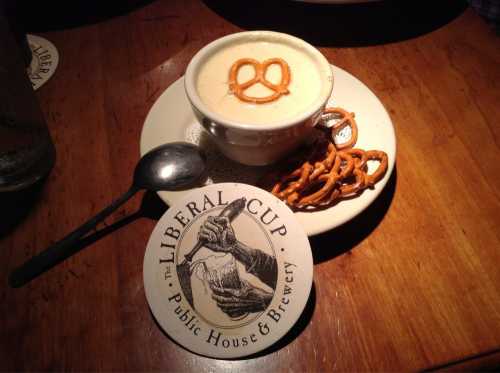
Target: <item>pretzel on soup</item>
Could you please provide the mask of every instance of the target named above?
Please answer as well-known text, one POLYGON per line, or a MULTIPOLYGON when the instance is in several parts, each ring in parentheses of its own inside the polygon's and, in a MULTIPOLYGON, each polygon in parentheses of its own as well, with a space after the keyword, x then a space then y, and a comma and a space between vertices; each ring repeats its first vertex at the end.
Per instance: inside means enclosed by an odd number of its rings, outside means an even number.
POLYGON ((288 86, 290 82, 290 68, 286 61, 280 58, 273 58, 265 60, 262 63, 252 58, 243 58, 234 62, 229 71, 229 88, 232 93, 242 101, 258 104, 268 103, 276 100, 282 96, 282 95, 289 94, 288 86), (246 90, 257 83, 260 83, 275 93, 265 97, 258 97, 248 96, 245 92, 246 90), (279 83, 275 84, 266 79, 266 72, 271 65, 278 65, 281 70, 281 79, 279 83), (255 74, 253 78, 243 83, 238 82, 238 74, 240 69, 245 65, 249 65, 253 67, 255 74))

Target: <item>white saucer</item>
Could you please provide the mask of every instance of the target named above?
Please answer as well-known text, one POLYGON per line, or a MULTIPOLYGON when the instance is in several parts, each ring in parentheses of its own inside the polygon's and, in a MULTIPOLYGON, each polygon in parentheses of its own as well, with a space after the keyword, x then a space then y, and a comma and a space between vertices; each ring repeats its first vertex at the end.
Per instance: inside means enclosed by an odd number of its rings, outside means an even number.
MULTIPOLYGON (((383 179, 376 184, 374 189, 367 189, 358 197, 342 201, 327 209, 311 212, 295 212, 296 217, 309 236, 319 234, 334 228, 350 220, 367 208, 376 198, 385 186, 394 168, 396 153, 396 141, 392 121, 379 99, 359 80, 345 71, 332 65, 334 80, 333 95, 328 106, 338 106, 355 113, 358 126, 358 140, 355 147, 367 150, 376 149, 385 151, 388 155, 389 163, 388 170, 383 179)), ((184 90, 183 78, 180 78, 162 93, 147 115, 141 134, 140 147, 141 156, 153 148, 168 142, 185 141, 197 144, 206 153, 209 167, 207 184, 225 182, 236 182, 254 185, 272 166, 260 167, 245 166, 227 159, 220 153, 199 124, 193 114, 184 90)), ((163 191, 158 194, 169 205, 190 191, 171 192, 163 191)))

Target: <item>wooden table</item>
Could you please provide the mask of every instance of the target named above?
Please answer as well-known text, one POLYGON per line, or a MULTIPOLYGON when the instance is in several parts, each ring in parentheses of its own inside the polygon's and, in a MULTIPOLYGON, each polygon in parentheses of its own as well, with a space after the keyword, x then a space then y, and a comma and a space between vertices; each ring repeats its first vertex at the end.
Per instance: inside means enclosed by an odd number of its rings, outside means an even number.
MULTIPOLYGON (((434 11, 389 9, 398 5, 318 6, 285 3, 261 5, 260 12, 234 4, 225 8, 216 1, 157 1, 96 23, 37 33, 51 40, 60 52, 60 64, 55 76, 37 93, 57 150, 57 162, 42 189, 27 196, 3 198, 2 214, 18 218, 0 237, 0 312, 1 316, 0 365, 1 370, 56 370, 283 371, 412 371, 438 368, 467 369, 500 365, 500 41, 493 31, 472 9, 449 4, 434 11), (396 129, 398 149, 395 172, 384 192, 366 212, 344 226, 311 239, 315 263, 313 293, 302 318, 291 333, 268 352, 252 359, 228 361, 200 357, 183 349, 164 334, 154 320, 145 299, 141 266, 147 240, 164 208, 154 194, 140 195, 108 219, 101 238, 23 288, 13 289, 6 284, 11 270, 74 228, 128 188, 139 153, 139 138, 144 118, 159 95, 183 73, 190 58, 204 44, 228 33, 265 27, 298 35, 318 46, 329 61, 358 77, 380 98, 390 114, 396 129)), ((50 29, 50 18, 40 16, 38 26, 50 29)))

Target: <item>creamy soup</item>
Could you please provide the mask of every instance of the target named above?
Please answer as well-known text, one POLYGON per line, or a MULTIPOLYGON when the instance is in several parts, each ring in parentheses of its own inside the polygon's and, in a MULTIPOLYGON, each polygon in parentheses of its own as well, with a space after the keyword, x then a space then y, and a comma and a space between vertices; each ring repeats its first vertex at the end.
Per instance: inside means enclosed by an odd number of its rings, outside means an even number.
MULTIPOLYGON (((327 78, 321 76, 318 64, 308 51, 288 41, 259 39, 240 41, 225 46, 219 49, 205 60, 199 71, 196 82, 196 88, 202 101, 209 109, 225 119, 241 123, 256 124, 270 124, 277 123, 292 119, 307 111, 320 96, 322 89, 322 80, 327 78), (288 93, 271 102, 263 103, 256 103, 246 102, 237 97, 229 88, 229 75, 232 65, 238 60, 244 58, 251 58, 260 62, 273 58, 279 58, 287 62, 290 70, 290 81, 288 85, 288 93)), ((256 83, 243 92, 249 97, 267 97, 275 92, 261 83, 256 83)), ((269 66, 265 76, 268 81, 278 85, 282 78, 282 69, 277 63, 269 66)), ((255 76, 254 66, 244 65, 238 70, 237 81, 241 84, 250 80, 255 76)))

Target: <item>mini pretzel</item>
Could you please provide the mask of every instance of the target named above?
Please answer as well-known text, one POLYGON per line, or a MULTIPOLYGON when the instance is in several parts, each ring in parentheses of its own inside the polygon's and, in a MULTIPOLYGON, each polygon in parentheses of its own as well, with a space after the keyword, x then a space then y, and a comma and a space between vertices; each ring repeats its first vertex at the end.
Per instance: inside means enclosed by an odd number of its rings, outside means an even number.
POLYGON ((340 196, 340 190, 337 188, 332 191, 329 196, 318 203, 319 206, 326 206, 330 205, 337 200, 340 196))
POLYGON ((355 182, 351 184, 345 184, 340 187, 340 196, 343 197, 350 196, 356 194, 363 189, 363 188, 365 184, 365 173, 360 169, 356 168, 352 171, 355 177, 355 182))
POLYGON ((329 143, 328 146, 327 156, 325 160, 321 162, 317 162, 315 163, 315 167, 309 178, 310 182, 314 180, 326 170, 332 169, 331 168, 336 158, 336 151, 335 146, 331 143, 329 143))
POLYGON ((350 185, 343 185, 341 186, 338 194, 333 199, 333 195, 328 199, 331 203, 338 196, 343 196, 357 192, 364 185, 364 173, 354 168, 355 164, 353 157, 346 152, 342 151, 338 151, 336 154, 335 165, 329 173, 321 175, 319 179, 322 180, 326 180, 325 186, 320 190, 314 194, 301 200, 299 203, 308 202, 308 204, 315 203, 317 204, 322 201, 332 188, 330 186, 331 182, 341 182, 352 175, 353 171, 356 173, 356 184, 350 185))
POLYGON ((302 166, 283 178, 283 180, 277 183, 271 192, 280 199, 284 199, 294 193, 304 188, 306 184, 313 167, 310 163, 306 161, 302 166), (282 185, 287 182, 291 180, 298 179, 298 180, 290 182, 287 188, 281 190, 282 185))
POLYGON ((329 195, 334 189, 336 183, 338 179, 338 175, 334 174, 329 175, 322 175, 312 183, 308 185, 308 189, 312 189, 319 186, 321 187, 318 190, 311 194, 308 194, 304 196, 300 196, 299 195, 300 199, 296 199, 295 203, 291 205, 301 208, 306 207, 312 205, 314 206, 320 204, 321 201, 329 196, 329 195))
POLYGON ((351 175, 354 168, 354 159, 347 153, 343 151, 338 151, 337 154, 341 161, 341 166, 340 171, 341 171, 339 175, 341 179, 343 179, 350 176, 351 175))
POLYGON ((298 202, 298 206, 302 207, 313 204, 317 204, 327 196, 331 192, 334 187, 336 182, 338 181, 340 177, 338 173, 341 163, 341 159, 337 156, 335 160, 335 164, 328 174, 323 174, 318 178, 317 183, 322 182, 323 184, 321 188, 317 191, 305 197, 301 198, 298 202))
POLYGON ((290 68, 286 61, 280 58, 273 58, 265 60, 261 63, 255 59, 249 58, 242 58, 233 63, 230 69, 228 82, 230 91, 241 100, 246 102, 258 104, 268 103, 276 100, 281 96, 289 93, 288 86, 290 82, 290 68), (245 94, 245 90, 259 82, 274 92, 273 94, 265 97, 253 97, 245 94), (280 65, 281 71, 281 80, 279 84, 274 84, 267 80, 265 76, 268 68, 274 64, 280 65), (251 65, 255 71, 255 76, 251 79, 243 83, 239 83, 237 79, 240 68, 246 65, 251 65))
POLYGON ((335 143, 336 148, 340 150, 350 148, 352 148, 357 141, 358 134, 358 130, 356 122, 354 118, 355 114, 338 107, 334 107, 330 108, 326 108, 323 112, 323 114, 334 114, 334 117, 340 120, 332 126, 331 137, 332 135, 332 141, 334 141, 335 133, 337 133, 347 126, 351 126, 351 135, 350 140, 344 143, 338 144, 335 143))
POLYGON ((352 148, 345 151, 349 155, 354 158, 354 164, 355 168, 363 169, 365 166, 368 160, 367 154, 366 154, 365 150, 352 148))
POLYGON ((365 182, 368 187, 373 187, 375 183, 376 183, 384 176, 386 171, 388 167, 388 158, 386 153, 382 151, 376 150, 370 150, 366 152, 368 160, 377 160, 380 162, 378 168, 371 174, 366 173, 365 182))

